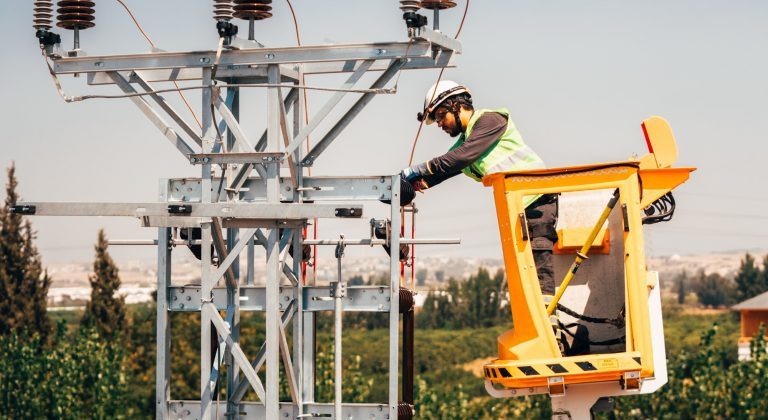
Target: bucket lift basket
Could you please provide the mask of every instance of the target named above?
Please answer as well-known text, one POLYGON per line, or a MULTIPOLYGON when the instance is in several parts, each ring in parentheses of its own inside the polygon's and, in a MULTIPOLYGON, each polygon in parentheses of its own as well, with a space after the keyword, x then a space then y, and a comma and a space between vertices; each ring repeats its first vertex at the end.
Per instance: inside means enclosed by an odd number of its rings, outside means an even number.
POLYGON ((498 337, 499 358, 485 365, 484 373, 488 390, 519 390, 545 387, 552 394, 563 393, 566 385, 618 381, 624 389, 639 389, 643 380, 654 376, 654 354, 652 346, 652 321, 649 309, 649 296, 657 284, 657 276, 646 271, 642 227, 643 209, 687 180, 694 168, 670 168, 678 153, 667 122, 657 116, 643 122, 650 153, 640 160, 518 172, 497 173, 484 177, 484 184, 493 188, 507 276, 513 328, 498 337), (619 201, 614 209, 621 212, 623 237, 610 239, 623 241, 626 332, 625 350, 614 353, 592 354, 566 357, 561 354, 543 302, 525 218, 524 196, 594 190, 619 191, 619 201))

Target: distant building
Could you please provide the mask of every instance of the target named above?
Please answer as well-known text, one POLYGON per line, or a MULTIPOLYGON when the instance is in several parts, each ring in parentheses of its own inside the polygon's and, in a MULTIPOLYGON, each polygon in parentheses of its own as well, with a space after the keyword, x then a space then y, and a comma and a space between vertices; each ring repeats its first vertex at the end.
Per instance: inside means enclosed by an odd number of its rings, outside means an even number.
POLYGON ((739 360, 748 360, 751 358, 750 351, 750 345, 752 337, 756 335, 762 323, 768 327, 768 292, 759 295, 744 301, 732 307, 732 309, 740 311, 741 325, 741 334, 738 344, 738 356, 739 360))

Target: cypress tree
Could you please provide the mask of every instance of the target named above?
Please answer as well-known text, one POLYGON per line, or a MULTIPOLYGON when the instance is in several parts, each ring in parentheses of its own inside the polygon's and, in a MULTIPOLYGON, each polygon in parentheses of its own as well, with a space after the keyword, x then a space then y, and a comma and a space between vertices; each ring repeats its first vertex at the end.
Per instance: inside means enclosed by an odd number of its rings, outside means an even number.
POLYGON ((35 234, 29 221, 24 222, 21 215, 11 213, 11 208, 19 199, 17 191, 18 184, 15 174, 15 167, 13 163, 7 171, 8 180, 4 204, 0 210, 0 334, 6 335, 12 332, 39 334, 41 343, 47 343, 52 331, 52 324, 48 316, 46 299, 51 280, 42 264, 41 258, 34 244, 35 234))
POLYGON ((82 326, 94 326, 104 337, 117 337, 125 330, 126 324, 125 306, 124 297, 116 295, 121 283, 118 273, 118 269, 108 252, 108 243, 103 228, 98 233, 97 242, 95 246, 95 258, 93 266, 93 274, 88 277, 91 285, 91 298, 87 305, 81 322, 82 326))
POLYGON ((760 271, 755 264, 755 260, 748 252, 742 261, 738 272, 734 279, 736 284, 736 296, 738 301, 743 301, 759 294, 762 292, 759 282, 760 278, 760 271))

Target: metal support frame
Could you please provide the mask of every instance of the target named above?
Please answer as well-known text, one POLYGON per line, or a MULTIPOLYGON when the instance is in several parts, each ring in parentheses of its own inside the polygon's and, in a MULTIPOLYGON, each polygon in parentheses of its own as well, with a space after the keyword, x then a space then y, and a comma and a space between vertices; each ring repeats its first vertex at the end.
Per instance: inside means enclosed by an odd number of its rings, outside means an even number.
MULTIPOLYGON (((118 216, 137 217, 143 226, 158 226, 156 241, 121 241, 125 244, 157 244, 158 253, 156 418, 278 418, 334 415, 338 418, 396 419, 398 414, 399 334, 399 260, 391 257, 389 286, 346 287, 346 295, 329 301, 330 286, 304 283, 301 255, 302 245, 378 245, 386 242, 374 238, 346 240, 304 240, 301 230, 311 218, 361 218, 363 211, 360 201, 390 200, 392 232, 400 232, 399 176, 306 177, 303 167, 311 166, 362 110, 401 70, 448 67, 461 48, 460 43, 428 29, 406 42, 267 48, 255 42, 239 42, 237 49, 225 49, 217 60, 215 51, 100 56, 52 57, 55 75, 86 74, 88 85, 116 85, 192 165, 199 165, 200 177, 161 181, 160 203, 23 203, 16 211, 37 215, 118 216), (388 395, 387 404, 344 404, 338 397, 335 404, 315 403, 315 312, 335 310, 340 321, 343 311, 377 312, 389 317, 388 395), (173 401, 170 392, 170 313, 174 311, 200 311, 200 399, 196 401, 173 401), (193 243, 172 237, 173 227, 200 228, 202 238, 194 243, 201 245, 200 285, 174 285, 171 275, 173 245, 193 243), (165 91, 158 84, 172 81, 194 83, 201 89, 202 129, 198 132, 164 98, 165 91), (304 74, 349 73, 348 77, 309 123, 304 120, 304 74), (266 125, 257 142, 240 124, 239 91, 256 83, 266 95, 266 125), (259 350, 241 348, 239 341, 240 312, 265 311, 266 339, 259 350), (355 92, 357 98, 347 110, 338 113, 337 106, 364 75, 371 72, 381 72, 368 89, 355 92), (323 123, 331 127, 308 153, 302 147, 307 137, 323 123), (265 248, 266 277, 255 278, 255 246, 265 248), (291 401, 279 401, 279 375, 286 375, 291 401), (252 402, 242 400, 248 389, 254 389, 260 401, 252 402), (217 402, 217 393, 226 379, 226 401, 217 402), (246 274, 240 277, 238 258, 245 256, 246 274), (353 204, 319 204, 315 201, 347 202, 353 204), (266 372, 263 383, 257 373, 265 366, 266 372), (227 88, 226 100, 219 95, 220 88, 227 88), (295 259, 287 252, 291 245, 296 251, 295 259), (218 165, 227 170, 213 174, 218 165), (280 177, 282 168, 291 176, 280 177), (208 250, 214 247, 216 261, 208 250)), ((459 243, 456 239, 402 239, 397 235, 389 239, 390 249, 398 249, 400 243, 459 243)))

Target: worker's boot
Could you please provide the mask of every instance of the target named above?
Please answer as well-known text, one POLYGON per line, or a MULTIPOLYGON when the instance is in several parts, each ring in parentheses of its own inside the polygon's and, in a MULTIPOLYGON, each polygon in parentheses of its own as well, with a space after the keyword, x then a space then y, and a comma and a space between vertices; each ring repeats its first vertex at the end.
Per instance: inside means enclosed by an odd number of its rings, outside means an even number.
MULTIPOLYGON (((561 329, 558 314, 556 309, 552 314, 548 316, 549 321, 559 348, 561 355, 566 355, 567 351, 567 343, 561 329)), ((549 305, 553 300, 555 296, 549 295, 543 295, 544 306, 545 312, 549 305)))

